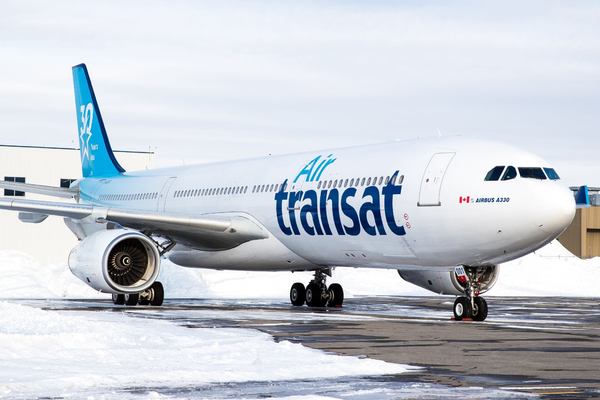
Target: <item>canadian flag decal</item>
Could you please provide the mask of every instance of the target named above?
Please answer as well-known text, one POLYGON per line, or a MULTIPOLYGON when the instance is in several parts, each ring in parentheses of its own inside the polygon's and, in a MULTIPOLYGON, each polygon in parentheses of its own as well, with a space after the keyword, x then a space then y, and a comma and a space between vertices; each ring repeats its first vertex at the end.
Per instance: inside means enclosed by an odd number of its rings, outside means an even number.
POLYGON ((470 203, 470 196, 464 196, 466 197, 460 196, 459 198, 459 202, 460 204, 465 203, 470 203))

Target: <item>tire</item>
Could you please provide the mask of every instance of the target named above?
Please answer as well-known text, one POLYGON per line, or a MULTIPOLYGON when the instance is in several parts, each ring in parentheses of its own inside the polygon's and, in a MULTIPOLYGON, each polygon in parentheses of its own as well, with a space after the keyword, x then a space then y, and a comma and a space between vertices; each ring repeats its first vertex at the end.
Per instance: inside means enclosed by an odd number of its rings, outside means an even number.
POLYGON ((124 305, 125 303, 125 295, 123 294, 112 294, 112 298, 113 304, 118 305, 124 305))
POLYGON ((328 305, 332 307, 341 307, 343 303, 344 298, 344 294, 343 289, 341 285, 337 283, 334 283, 329 286, 329 293, 331 297, 329 301, 328 305))
POLYGON ((290 290, 290 300, 293 306, 300 306, 304 305, 306 298, 306 291, 305 286, 301 283, 298 282, 293 284, 290 290))
POLYGON ((138 305, 145 306, 150 305, 150 301, 149 299, 141 298, 140 297, 138 305))
POLYGON ((306 304, 310 307, 322 307, 325 305, 322 299, 322 291, 320 286, 312 282, 307 285, 306 290, 306 304))
POLYGON ((461 321, 465 318, 471 317, 471 305, 469 301, 466 297, 462 296, 456 299, 454 305, 453 309, 454 317, 456 321, 461 321))
POLYGON ((151 297, 150 304, 153 306, 160 306, 163 304, 164 300, 164 288, 162 284, 163 283, 156 281, 149 289, 153 292, 151 297))
POLYGON ((124 296, 125 300, 125 304, 129 306, 134 306, 138 304, 139 298, 139 294, 135 293, 133 294, 125 294, 124 296))
POLYGON ((487 318, 488 312, 488 308, 487 303, 485 299, 481 297, 475 297, 474 301, 475 305, 475 309, 472 310, 472 317, 474 321, 483 321, 487 318))

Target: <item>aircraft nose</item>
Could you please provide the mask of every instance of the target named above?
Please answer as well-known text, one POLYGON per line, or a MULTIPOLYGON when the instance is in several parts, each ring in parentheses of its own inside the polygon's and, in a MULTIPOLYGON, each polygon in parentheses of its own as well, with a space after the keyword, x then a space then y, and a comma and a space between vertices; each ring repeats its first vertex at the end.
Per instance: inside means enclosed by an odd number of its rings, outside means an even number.
POLYGON ((576 210, 576 206, 574 197, 570 189, 556 184, 549 192, 544 194, 548 197, 545 200, 547 207, 543 207, 544 211, 544 217, 540 227, 543 231, 550 235, 554 238, 560 235, 571 223, 574 217, 576 210))

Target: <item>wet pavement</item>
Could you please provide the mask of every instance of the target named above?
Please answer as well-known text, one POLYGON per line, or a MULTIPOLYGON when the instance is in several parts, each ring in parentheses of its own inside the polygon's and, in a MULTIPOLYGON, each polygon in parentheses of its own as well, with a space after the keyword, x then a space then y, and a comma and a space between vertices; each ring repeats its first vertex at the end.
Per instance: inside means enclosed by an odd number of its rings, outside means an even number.
POLYGON ((124 312, 130 317, 168 320, 189 328, 238 327, 256 329, 270 334, 277 340, 286 340, 338 354, 367 357, 421 367, 400 375, 353 378, 321 379, 273 382, 251 382, 179 388, 129 388, 125 392, 133 396, 153 392, 176 398, 260 398, 297 396, 311 394, 349 399, 446 398, 512 398, 516 397, 567 398, 600 397, 600 300, 587 298, 506 298, 488 297, 489 317, 485 322, 453 321, 451 317, 453 297, 375 297, 347 299, 341 309, 310 309, 306 307, 293 307, 284 301, 257 300, 168 300, 162 308, 142 307, 115 307, 109 302, 84 300, 24 300, 19 302, 46 309, 85 312, 124 312))

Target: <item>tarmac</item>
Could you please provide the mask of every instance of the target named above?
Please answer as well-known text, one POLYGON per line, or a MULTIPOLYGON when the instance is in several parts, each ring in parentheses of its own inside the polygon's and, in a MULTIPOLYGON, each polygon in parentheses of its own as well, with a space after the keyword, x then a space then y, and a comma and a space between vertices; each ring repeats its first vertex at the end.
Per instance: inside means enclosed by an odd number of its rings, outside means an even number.
MULTIPOLYGON (((489 315, 485 322, 452 321, 453 297, 433 297, 368 297, 347 299, 342 308, 310 309, 306 307, 293 307, 283 301, 261 300, 168 300, 162 308, 142 307, 114 307, 110 302, 90 301, 22 301, 46 309, 124 312, 133 317, 167 319, 190 328, 205 327, 252 328, 268 333, 278 340, 286 340, 337 354, 366 357, 420 367, 398 376, 359 381, 348 380, 346 389, 353 386, 389 385, 390 389, 397 388, 399 396, 390 398, 439 398, 460 396, 461 390, 480 388, 482 392, 469 392, 477 398, 494 397, 588 398, 600 396, 600 300, 593 298, 510 298, 488 297, 489 315), (423 393, 411 391, 407 397, 402 395, 404 389, 422 384, 423 393), (445 389, 437 396, 426 388, 445 389)), ((274 395, 295 395, 293 382, 279 388, 269 387, 267 393, 262 392, 260 387, 251 389, 257 398, 274 395)), ((316 393, 334 395, 341 392, 320 390, 316 385, 316 393)), ((227 388, 220 388, 220 397, 227 393, 227 388)), ((231 392, 238 395, 243 388, 237 388, 231 392)), ((203 397, 210 398, 210 393, 202 393, 203 397)), ((301 394, 305 387, 300 385, 299 390, 301 394)))

